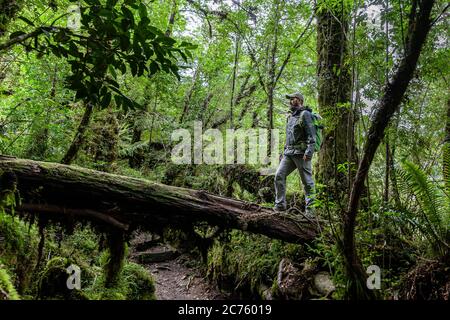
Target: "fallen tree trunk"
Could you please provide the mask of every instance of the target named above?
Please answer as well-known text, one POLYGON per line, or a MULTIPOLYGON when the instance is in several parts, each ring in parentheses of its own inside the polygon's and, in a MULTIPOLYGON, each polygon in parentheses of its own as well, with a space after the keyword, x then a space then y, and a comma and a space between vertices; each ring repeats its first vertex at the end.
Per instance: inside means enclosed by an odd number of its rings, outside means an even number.
MULTIPOLYGON (((222 197, 202 191, 170 186, 136 178, 105 173, 83 168, 47 162, 41 162, 4 156, 0 156, 0 171, 4 177, 6 173, 16 181, 21 200, 16 210, 52 220, 89 221, 110 226, 123 231, 128 232, 137 228, 150 231, 161 231, 165 226, 183 229, 195 223, 202 222, 223 227, 243 230, 290 242, 299 243, 313 239, 317 233, 317 224, 313 221, 290 218, 277 214, 270 210, 251 203, 222 197)), ((5 188, 3 184, 0 189, 5 188)))

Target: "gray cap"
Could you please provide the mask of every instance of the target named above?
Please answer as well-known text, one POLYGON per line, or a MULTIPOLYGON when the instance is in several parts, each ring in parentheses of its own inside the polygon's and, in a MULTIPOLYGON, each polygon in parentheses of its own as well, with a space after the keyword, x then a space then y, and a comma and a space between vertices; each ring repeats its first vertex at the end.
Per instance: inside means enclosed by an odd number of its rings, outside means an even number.
POLYGON ((303 101, 304 101, 304 99, 303 95, 299 92, 294 92, 296 93, 288 94, 287 93, 286 98, 289 99, 297 97, 298 98, 303 101))

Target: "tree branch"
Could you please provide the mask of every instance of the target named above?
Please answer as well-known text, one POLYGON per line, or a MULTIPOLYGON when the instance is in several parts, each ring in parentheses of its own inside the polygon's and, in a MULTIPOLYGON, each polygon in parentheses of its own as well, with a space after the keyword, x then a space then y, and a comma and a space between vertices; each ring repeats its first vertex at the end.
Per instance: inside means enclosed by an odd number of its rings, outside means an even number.
POLYGON ((44 32, 42 28, 39 28, 34 31, 30 33, 20 35, 4 43, 0 44, 0 51, 2 51, 8 49, 14 45, 22 42, 30 38, 33 38, 38 36, 44 32))

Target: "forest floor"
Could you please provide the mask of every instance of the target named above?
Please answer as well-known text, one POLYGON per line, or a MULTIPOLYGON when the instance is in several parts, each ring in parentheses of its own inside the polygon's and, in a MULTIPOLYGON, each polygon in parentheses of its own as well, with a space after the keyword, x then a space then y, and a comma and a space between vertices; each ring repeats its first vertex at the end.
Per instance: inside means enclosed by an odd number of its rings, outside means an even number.
POLYGON ((221 300, 228 299, 228 295, 222 292, 209 282, 199 268, 195 258, 187 254, 181 254, 169 245, 160 243, 158 238, 155 240, 152 235, 145 233, 138 233, 131 242, 132 246, 132 259, 146 268, 154 278, 156 290, 156 298, 159 300, 221 300))
POLYGON ((227 299, 226 295, 222 293, 211 284, 200 274, 199 270, 192 267, 189 267, 187 262, 192 258, 183 255, 175 259, 167 261, 148 264, 146 266, 153 276, 155 280, 156 292, 156 296, 158 300, 220 300, 227 299))

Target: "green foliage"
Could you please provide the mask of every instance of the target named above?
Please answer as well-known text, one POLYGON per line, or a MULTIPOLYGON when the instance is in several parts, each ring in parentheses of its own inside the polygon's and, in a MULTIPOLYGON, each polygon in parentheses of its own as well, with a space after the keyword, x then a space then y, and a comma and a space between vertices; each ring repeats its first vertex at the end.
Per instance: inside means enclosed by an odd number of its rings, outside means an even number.
MULTIPOLYGON (((17 288, 22 288, 25 299, 67 299, 74 300, 97 299, 146 300, 155 299, 154 293, 155 291, 153 279, 145 268, 130 262, 125 262, 117 278, 116 285, 110 288, 105 288, 105 269, 109 262, 109 251, 100 251, 99 244, 100 240, 93 229, 77 227, 71 235, 64 235, 60 229, 47 226, 44 256, 52 257, 40 268, 36 269, 37 245, 40 240, 35 226, 27 227, 23 221, 8 214, 0 213, 0 256, 4 265, 11 271, 12 281, 1 263, 0 266, 0 288, 8 293, 9 298, 15 298, 15 292, 13 282, 15 282, 17 288), (68 290, 66 283, 69 275, 66 268, 72 264, 77 265, 81 270, 81 290, 68 290), (57 245, 56 234, 63 238, 57 245)), ((1 289, 0 297, 3 298, 1 289)))
POLYGON ((16 1, 17 0, 0 0, 0 36, 2 36, 6 31, 9 23, 14 17, 22 4, 20 0, 16 1))
POLYGON ((444 144, 443 149, 443 178, 445 187, 445 191, 449 196, 450 194, 450 141, 448 141, 444 144))
MULTIPOLYGON (((257 168, 233 168, 229 166, 188 165, 180 166, 170 163, 171 134, 175 129, 192 127, 193 121, 202 120, 205 130, 214 127, 224 132, 230 126, 231 105, 234 128, 268 128, 268 92, 273 74, 280 75, 274 89, 273 126, 282 131, 288 110, 284 93, 301 90, 311 108, 317 110, 317 32, 315 22, 306 27, 311 16, 330 15, 334 18, 351 19, 347 35, 349 55, 342 63, 352 74, 352 101, 340 103, 322 113, 325 123, 324 139, 332 140, 340 124, 340 114, 350 112, 355 121, 355 150, 362 150, 367 137, 367 129, 395 59, 403 54, 411 3, 394 1, 369 3, 350 0, 320 0, 314 8, 309 2, 261 0, 243 1, 238 5, 231 1, 182 1, 178 3, 174 24, 168 26, 173 1, 100 0, 31 2, 0 0, 0 45, 36 30, 35 36, 2 50, 0 58, 0 153, 48 161, 60 161, 72 139, 84 109, 83 99, 95 102, 95 112, 77 161, 78 165, 136 177, 144 177, 173 185, 199 189, 250 201, 260 201, 260 187, 273 190, 272 177, 259 178, 257 168), (80 30, 66 28, 67 9, 72 3, 81 5, 80 30), (138 165, 129 167, 130 157, 139 157, 138 165)), ((395 168, 400 159, 411 157, 422 169, 406 164, 402 170, 392 170, 385 202, 386 149, 379 147, 371 168, 355 234, 359 255, 364 265, 377 264, 383 268, 383 295, 392 297, 399 278, 432 248, 434 257, 448 251, 448 209, 450 154, 449 144, 444 144, 442 159, 440 153, 443 137, 441 112, 446 107, 449 75, 448 20, 442 17, 434 23, 407 94, 386 135, 395 168), (402 181, 397 191, 395 184, 402 181)), ((71 236, 56 226, 47 226, 42 266, 35 269, 39 236, 36 226, 2 212, 0 216, 0 256, 12 282, 23 299, 37 296, 37 276, 52 258, 69 260, 82 268, 82 291, 92 299, 146 299, 152 297, 152 283, 146 270, 119 259, 117 285, 106 289, 104 270, 110 255, 97 245, 101 242, 97 230, 77 227, 71 236)), ((336 243, 345 201, 333 202, 324 189, 316 203, 320 217, 331 220, 319 239, 305 252, 262 238, 233 232, 229 242, 216 243, 209 254, 208 272, 211 279, 232 283, 232 289, 257 293, 258 284, 271 284, 280 257, 292 255, 299 260, 316 255, 332 275, 338 289, 332 298, 343 298, 346 285, 341 256, 336 243)), ((14 185, 1 183, 1 208, 13 212, 18 200, 14 185)), ((296 205, 303 201, 300 181, 296 172, 288 178, 288 193, 296 205)), ((356 163, 342 162, 336 167, 337 179, 352 171, 356 163)), ((344 69, 330 67, 330 76, 345 77, 344 69)), ((437 16, 447 4, 438 0, 434 10, 437 16)), ((264 199, 264 205, 272 205, 271 200, 264 199)))
POLYGON ((312 112, 312 116, 313 122, 315 129, 316 133, 315 140, 315 147, 314 151, 317 152, 319 152, 321 148, 323 141, 323 131, 324 127, 322 123, 322 117, 318 114, 314 112, 312 112))
POLYGON ((0 301, 3 300, 19 300, 20 298, 15 288, 7 271, 3 267, 3 266, 0 260, 0 301))
POLYGON ((234 292, 243 292, 258 296, 260 287, 263 284, 271 286, 274 279, 275 279, 279 263, 283 257, 298 257, 300 253, 300 247, 295 245, 284 245, 281 241, 275 240, 271 240, 263 236, 251 235, 246 234, 239 231, 231 231, 229 241, 215 243, 208 254, 207 275, 214 281, 223 286, 227 283, 231 284, 231 290, 234 292))
POLYGON ((47 263, 43 270, 39 274, 38 279, 38 299, 53 299, 76 300, 85 300, 86 298, 83 293, 76 289, 69 289, 67 285, 68 274, 67 269, 72 263, 69 259, 61 257, 55 257, 47 262, 47 263))
POLYGON ((16 188, 14 176, 8 173, 1 174, 0 211, 0 259, 11 269, 16 285, 21 295, 30 284, 36 256, 36 252, 38 241, 38 236, 36 228, 30 226, 26 226, 25 222, 14 216, 14 211, 16 204, 16 188))
MULTIPOLYGON (((98 278, 97 277, 90 287, 86 288, 84 291, 89 298, 95 300, 155 300, 155 290, 154 281, 148 270, 141 266, 132 262, 125 262, 123 267, 118 275, 117 280, 111 288, 106 285, 106 279, 104 271, 98 278)), ((104 252, 100 259, 101 262, 105 267, 108 263, 108 253, 104 252)))
POLYGON ((148 270, 141 266, 135 263, 129 263, 125 264, 122 277, 124 278, 124 281, 128 283, 128 286, 126 298, 129 300, 155 300, 155 288, 154 281, 148 270))
POLYGON ((442 256, 446 254, 450 248, 450 196, 444 193, 437 183, 429 179, 421 168, 410 161, 404 161, 402 170, 397 171, 404 185, 413 193, 420 207, 419 214, 415 215, 410 212, 405 212, 404 218, 420 231, 428 239, 435 254, 442 256))
POLYGON ((343 257, 341 253, 341 249, 336 241, 328 238, 326 231, 322 231, 321 235, 315 239, 313 243, 307 246, 309 254, 318 258, 319 260, 318 262, 331 272, 330 274, 336 287, 336 291, 332 293, 334 299, 343 299, 345 296, 346 280, 343 257))
POLYGON ((112 108, 108 108, 97 113, 94 118, 86 135, 87 137, 85 145, 86 153, 90 158, 85 161, 90 164, 94 162, 94 169, 109 172, 113 171, 118 155, 119 125, 117 117, 112 108))
POLYGON ((141 266, 125 260, 121 256, 121 267, 118 272, 116 279, 113 286, 107 286, 108 270, 111 261, 109 249, 101 250, 98 244, 102 242, 94 229, 87 227, 77 227, 71 236, 65 236, 59 248, 53 248, 55 257, 48 261, 46 267, 40 272, 39 289, 39 294, 46 293, 47 298, 54 299, 74 299, 113 300, 147 300, 154 299, 154 285, 152 277, 146 269, 141 266), (77 265, 81 270, 81 291, 73 290, 67 290, 66 281, 68 276, 66 268, 72 264, 77 265))
POLYGON ((30 283, 31 277, 37 255, 37 246, 39 238, 36 228, 28 228, 23 221, 16 217, 0 212, 0 257, 5 264, 10 268, 17 277, 14 279, 17 286, 24 290, 30 283))
MULTIPOLYGON (((175 54, 179 54, 186 62, 190 51, 196 46, 184 41, 175 47, 176 40, 166 35, 159 29, 151 25, 146 6, 138 1, 109 1, 105 4, 98 1, 87 1, 80 7, 81 19, 81 27, 79 31, 57 25, 60 19, 67 14, 56 17, 49 26, 41 26, 36 28, 34 23, 25 17, 19 17, 30 26, 35 28, 33 38, 20 43, 29 51, 33 50, 39 52, 40 56, 51 53, 60 58, 65 58, 71 67, 72 74, 67 77, 68 87, 76 92, 76 98, 100 105, 104 108, 108 107, 113 97, 117 106, 121 106, 125 109, 132 108, 139 106, 120 90, 117 73, 119 71, 125 74, 128 68, 133 76, 140 76, 144 74, 152 75, 159 71, 169 72, 179 77, 175 54)), ((14 39, 27 33, 21 31, 16 31, 9 36, 14 39)))
POLYGON ((339 14, 346 15, 350 13, 354 4, 354 0, 319 0, 316 5, 316 11, 319 15, 325 12, 330 12, 334 14, 339 14))

